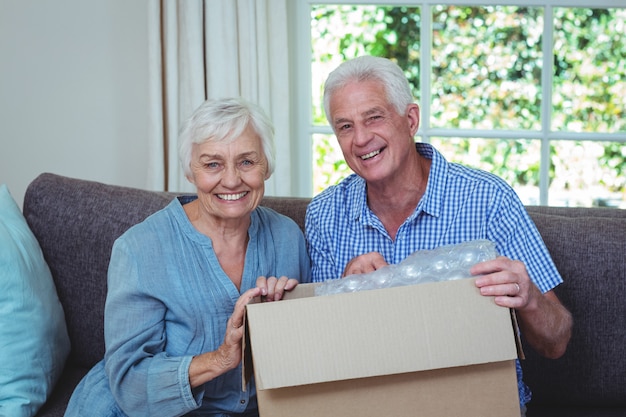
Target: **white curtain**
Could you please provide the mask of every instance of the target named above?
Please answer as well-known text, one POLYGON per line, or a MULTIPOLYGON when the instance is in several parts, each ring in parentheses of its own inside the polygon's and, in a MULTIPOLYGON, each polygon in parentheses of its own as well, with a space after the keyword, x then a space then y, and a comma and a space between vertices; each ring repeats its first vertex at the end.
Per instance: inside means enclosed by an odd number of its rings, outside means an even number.
POLYGON ((275 127, 276 169, 273 175, 266 183, 266 195, 289 196, 292 188, 291 178, 289 130, 289 82, 287 28, 287 0, 160 0, 150 2, 150 55, 151 125, 150 176, 153 188, 174 191, 196 191, 183 175, 178 159, 177 147, 178 131, 181 124, 205 99, 232 96, 241 96, 260 105, 272 119, 275 127))

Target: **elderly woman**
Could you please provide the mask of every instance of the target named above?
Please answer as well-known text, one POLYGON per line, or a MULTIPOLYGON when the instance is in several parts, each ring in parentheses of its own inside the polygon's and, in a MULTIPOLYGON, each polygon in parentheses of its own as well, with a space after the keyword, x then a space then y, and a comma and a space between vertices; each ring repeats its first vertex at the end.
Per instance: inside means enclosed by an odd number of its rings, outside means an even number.
POLYGON ((81 382, 73 394, 65 416, 256 416, 257 408, 254 382, 244 391, 241 387, 241 346, 245 305, 256 296, 267 301, 280 300, 284 292, 293 289, 299 281, 310 281, 310 266, 302 233, 291 219, 259 205, 264 193, 264 183, 274 170, 273 129, 271 123, 258 107, 239 99, 223 99, 203 103, 185 124, 180 135, 180 156, 188 179, 197 188, 197 198, 176 198, 166 207, 130 229, 115 242, 110 262, 105 317, 106 356, 81 382))

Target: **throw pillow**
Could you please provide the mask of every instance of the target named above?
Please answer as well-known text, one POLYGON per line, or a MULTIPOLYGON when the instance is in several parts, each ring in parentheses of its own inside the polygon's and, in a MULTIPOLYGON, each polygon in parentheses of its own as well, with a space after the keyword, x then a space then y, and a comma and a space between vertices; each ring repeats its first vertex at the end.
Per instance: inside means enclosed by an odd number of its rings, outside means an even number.
POLYGON ((6 185, 2 184, 0 188, 0 416, 23 417, 34 416, 47 399, 64 366, 70 347, 62 306, 59 301, 50 271, 45 261, 40 247, 6 185))

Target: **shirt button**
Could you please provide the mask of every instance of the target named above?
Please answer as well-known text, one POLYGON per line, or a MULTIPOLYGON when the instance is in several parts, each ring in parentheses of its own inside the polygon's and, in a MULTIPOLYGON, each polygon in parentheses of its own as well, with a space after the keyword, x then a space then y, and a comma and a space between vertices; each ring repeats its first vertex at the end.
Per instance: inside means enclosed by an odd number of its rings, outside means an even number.
POLYGON ((242 404, 245 404, 246 402, 246 400, 242 400, 244 399, 240 400, 241 405, 242 404))

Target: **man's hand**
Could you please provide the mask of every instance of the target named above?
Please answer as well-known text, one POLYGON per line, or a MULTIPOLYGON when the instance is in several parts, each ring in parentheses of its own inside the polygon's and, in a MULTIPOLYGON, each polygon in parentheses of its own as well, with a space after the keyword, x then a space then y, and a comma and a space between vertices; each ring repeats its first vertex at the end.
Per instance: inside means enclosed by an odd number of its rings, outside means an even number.
POLYGON ((495 297, 494 301, 500 306, 524 310, 531 302, 536 301, 536 297, 542 297, 541 293, 531 281, 524 264, 519 261, 514 261, 508 258, 500 256, 496 259, 479 263, 470 269, 471 275, 484 275, 476 279, 476 286, 479 288, 482 295, 495 297))
POLYGON ((344 277, 349 275, 356 274, 362 274, 372 272, 384 266, 388 265, 384 258, 380 253, 376 252, 371 252, 356 257, 351 260, 347 265, 344 271, 343 275, 344 277))
POLYGON ((476 279, 476 285, 479 289, 481 294, 487 296, 494 296, 495 303, 501 306, 516 309, 517 314, 522 332, 525 338, 536 351, 547 358, 558 358, 564 354, 572 332, 572 318, 570 313, 561 303, 552 290, 543 294, 531 280, 523 263, 499 256, 497 259, 480 263, 471 268, 470 272, 474 275, 483 275, 476 279))

